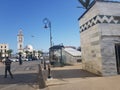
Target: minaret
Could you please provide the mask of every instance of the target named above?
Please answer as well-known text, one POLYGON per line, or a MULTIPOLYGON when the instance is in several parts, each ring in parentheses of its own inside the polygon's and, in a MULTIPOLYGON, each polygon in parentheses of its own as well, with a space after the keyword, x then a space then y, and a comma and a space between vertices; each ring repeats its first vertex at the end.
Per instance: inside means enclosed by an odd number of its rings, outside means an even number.
POLYGON ((23 40, 24 42, 23 38, 24 39, 22 31, 22 30, 21 28, 17 36, 17 45, 18 53, 21 52, 23 52, 23 40))

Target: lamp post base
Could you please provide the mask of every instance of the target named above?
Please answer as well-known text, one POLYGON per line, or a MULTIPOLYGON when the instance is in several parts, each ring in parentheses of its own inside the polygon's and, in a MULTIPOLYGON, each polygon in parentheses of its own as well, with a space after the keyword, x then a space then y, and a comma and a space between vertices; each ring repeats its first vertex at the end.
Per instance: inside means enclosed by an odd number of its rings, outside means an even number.
POLYGON ((48 78, 51 78, 51 71, 50 64, 48 64, 48 78))
POLYGON ((53 78, 50 76, 48 76, 48 79, 53 78))

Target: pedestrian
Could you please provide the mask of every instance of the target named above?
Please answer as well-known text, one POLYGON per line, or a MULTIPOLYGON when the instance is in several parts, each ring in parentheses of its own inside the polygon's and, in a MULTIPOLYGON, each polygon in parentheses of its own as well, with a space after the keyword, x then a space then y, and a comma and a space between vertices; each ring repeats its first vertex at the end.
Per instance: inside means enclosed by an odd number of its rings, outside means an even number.
POLYGON ((19 55, 19 65, 22 65, 22 56, 20 52, 19 55))
POLYGON ((7 72, 9 72, 9 74, 11 77, 12 79, 13 77, 13 76, 11 72, 11 64, 12 62, 7 56, 6 59, 4 63, 5 63, 5 74, 4 78, 7 78, 7 72))

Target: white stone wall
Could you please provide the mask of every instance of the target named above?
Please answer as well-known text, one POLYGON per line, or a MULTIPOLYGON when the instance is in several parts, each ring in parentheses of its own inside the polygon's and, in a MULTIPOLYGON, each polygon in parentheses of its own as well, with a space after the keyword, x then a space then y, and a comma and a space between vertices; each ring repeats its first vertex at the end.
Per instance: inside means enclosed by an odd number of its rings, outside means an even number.
POLYGON ((96 26, 94 26, 85 31, 81 33, 81 43, 82 53, 82 57, 83 69, 87 70, 94 73, 99 74, 101 75, 102 71, 101 57, 100 42, 100 33, 98 29, 97 30, 98 26, 97 24, 96 26))
POLYGON ((81 17, 79 21, 80 29, 81 46, 82 52, 82 57, 83 69, 87 70, 96 74, 105 76, 110 75, 116 75, 117 73, 116 63, 115 48, 115 43, 120 43, 120 7, 120 3, 110 2, 101 2, 97 1, 83 16, 84 17, 81 17))
POLYGON ((119 12, 120 8, 120 3, 115 2, 111 3, 113 2, 97 2, 96 5, 98 9, 99 13, 100 14, 105 15, 116 16, 120 16, 120 10, 119 12))
POLYGON ((104 36, 102 38, 101 47, 102 61, 102 71, 103 69, 102 74, 105 75, 117 75, 117 68, 116 63, 115 48, 115 44, 114 39, 116 38, 112 37, 108 37, 104 36))
POLYGON ((90 9, 89 10, 80 20, 79 23, 80 27, 82 25, 95 16, 99 14, 99 10, 97 5, 96 4, 90 9))
POLYGON ((103 70, 103 75, 116 75, 117 73, 116 59, 115 50, 115 45, 116 43, 120 43, 120 24, 102 24, 100 25, 101 29, 101 48, 102 60, 103 68, 102 66, 103 70))
POLYGON ((120 16, 120 11, 119 13, 120 7, 120 3, 116 3, 106 2, 96 2, 94 6, 91 7, 93 8, 90 8, 88 12, 80 19, 79 23, 80 27, 82 25, 92 18, 97 15, 105 15, 116 16, 120 16))

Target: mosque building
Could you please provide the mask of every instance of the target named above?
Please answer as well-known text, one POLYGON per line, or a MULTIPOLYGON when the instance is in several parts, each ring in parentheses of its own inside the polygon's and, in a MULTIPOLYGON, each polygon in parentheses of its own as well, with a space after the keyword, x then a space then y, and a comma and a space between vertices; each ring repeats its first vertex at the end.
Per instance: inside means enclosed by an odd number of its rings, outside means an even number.
POLYGON ((23 58, 24 57, 27 57, 28 54, 37 58, 38 58, 39 54, 38 56, 38 51, 34 49, 32 45, 29 44, 24 47, 24 36, 22 30, 23 29, 20 29, 18 34, 17 37, 17 51, 18 53, 22 53, 23 58))

